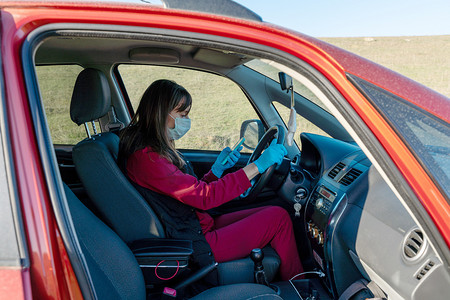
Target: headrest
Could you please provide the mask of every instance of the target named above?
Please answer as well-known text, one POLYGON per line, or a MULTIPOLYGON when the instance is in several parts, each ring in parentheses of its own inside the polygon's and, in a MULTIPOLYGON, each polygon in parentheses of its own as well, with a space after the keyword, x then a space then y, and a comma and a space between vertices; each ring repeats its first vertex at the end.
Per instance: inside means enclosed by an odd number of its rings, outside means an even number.
POLYGON ((87 68, 80 72, 75 83, 70 106, 70 114, 72 121, 78 125, 95 120, 105 115, 108 111, 111 104, 111 96, 108 82, 104 74, 97 69, 87 68))

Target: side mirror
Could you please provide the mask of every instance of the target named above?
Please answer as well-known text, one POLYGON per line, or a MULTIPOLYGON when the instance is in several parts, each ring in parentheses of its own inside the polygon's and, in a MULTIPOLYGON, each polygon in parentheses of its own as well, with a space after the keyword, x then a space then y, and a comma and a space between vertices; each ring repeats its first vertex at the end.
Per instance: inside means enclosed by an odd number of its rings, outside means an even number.
POLYGON ((258 144, 259 141, 264 134, 265 130, 264 126, 260 120, 256 119, 250 119, 252 120, 247 120, 242 123, 240 133, 240 138, 244 137, 245 139, 244 143, 243 144, 244 147, 250 150, 254 150, 258 144))
POLYGON ((283 72, 278 72, 280 84, 282 90, 285 91, 289 92, 289 90, 293 89, 293 84, 292 77, 283 72))

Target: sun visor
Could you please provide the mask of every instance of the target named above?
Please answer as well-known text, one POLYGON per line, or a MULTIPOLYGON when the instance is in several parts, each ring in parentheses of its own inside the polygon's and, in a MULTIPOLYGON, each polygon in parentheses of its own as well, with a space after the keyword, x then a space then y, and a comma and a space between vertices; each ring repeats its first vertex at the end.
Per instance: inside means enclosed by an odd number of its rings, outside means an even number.
POLYGON ((136 48, 129 51, 129 57, 131 61, 138 62, 150 62, 164 64, 178 64, 180 60, 180 53, 175 50, 167 48, 141 47, 143 48, 136 48))
POLYGON ((245 56, 245 55, 229 51, 221 51, 210 49, 201 48, 194 54, 193 59, 197 61, 207 63, 209 64, 227 68, 232 68, 239 65, 243 64, 251 59, 245 56))

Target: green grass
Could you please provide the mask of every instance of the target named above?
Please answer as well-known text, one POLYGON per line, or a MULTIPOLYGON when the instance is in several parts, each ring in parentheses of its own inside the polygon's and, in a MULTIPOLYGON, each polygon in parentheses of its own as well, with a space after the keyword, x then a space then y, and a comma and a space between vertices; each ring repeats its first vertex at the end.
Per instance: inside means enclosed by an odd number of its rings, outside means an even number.
MULTIPOLYGON (((171 79, 186 87, 193 97, 194 101, 191 116, 193 123, 192 129, 184 138, 177 142, 177 147, 186 148, 219 150, 226 146, 230 146, 238 140, 240 127, 243 120, 258 118, 243 93, 238 86, 229 80, 215 75, 173 68, 156 68, 147 66, 137 67, 124 66, 119 67, 134 108, 138 103, 146 87, 154 80, 164 78, 171 79)), ((416 37, 352 38, 323 38, 323 40, 360 55, 400 73, 429 87, 449 97, 450 93, 449 75, 450 71, 450 55, 448 55, 448 45, 450 45, 450 35, 446 36, 416 37)), ((67 144, 74 144, 85 137, 85 131, 83 126, 78 127, 70 120, 69 107, 73 88, 77 75, 82 69, 78 66, 44 66, 36 68, 48 122, 54 143, 67 144)), ((303 131, 312 132, 323 134, 312 124, 298 119, 298 128, 303 131)), ((287 121, 289 110, 276 106, 283 118, 287 121)), ((298 132, 295 139, 298 140, 298 132)))
POLYGON ((449 52, 450 40, 450 35, 443 36, 388 37, 360 38, 322 38, 322 40, 359 55, 408 77, 450 98, 450 56, 449 52))
POLYGON ((78 126, 70 120, 70 103, 73 89, 78 73, 83 70, 80 66, 71 65, 69 66, 41 66, 36 68, 39 85, 44 104, 44 108, 46 113, 47 121, 54 144, 74 144, 75 141, 79 141, 86 137, 84 126, 78 126))

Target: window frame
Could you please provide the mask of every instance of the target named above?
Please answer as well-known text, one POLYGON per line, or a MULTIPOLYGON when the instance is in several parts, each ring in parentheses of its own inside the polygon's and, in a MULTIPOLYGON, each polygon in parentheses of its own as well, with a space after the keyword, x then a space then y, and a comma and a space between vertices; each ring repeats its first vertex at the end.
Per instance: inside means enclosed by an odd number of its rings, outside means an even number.
MULTIPOLYGON (((9 120, 7 112, 7 101, 5 91, 5 83, 3 75, 3 65, 0 63, 0 185, 2 193, 0 195, 0 226, 2 233, 2 238, 4 242, 0 244, 0 259, 1 263, 0 268, 11 268, 28 269, 30 266, 30 256, 28 250, 22 214, 20 207, 20 200, 18 190, 12 149, 9 131, 9 120)), ((1 56, 1 47, 0 49, 0 58, 1 56)))

